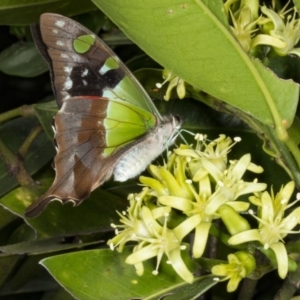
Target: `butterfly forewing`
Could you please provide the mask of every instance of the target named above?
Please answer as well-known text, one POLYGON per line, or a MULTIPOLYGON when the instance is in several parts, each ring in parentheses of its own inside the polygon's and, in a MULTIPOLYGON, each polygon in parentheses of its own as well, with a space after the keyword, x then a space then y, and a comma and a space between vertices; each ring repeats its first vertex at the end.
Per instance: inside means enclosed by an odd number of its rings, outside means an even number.
POLYGON ((54 89, 59 107, 66 98, 77 96, 96 96, 105 97, 111 99, 120 99, 144 108, 154 113, 160 118, 158 111, 147 94, 140 85, 127 68, 110 49, 93 33, 78 23, 60 15, 52 14, 43 14, 40 19, 40 28, 33 25, 33 34, 36 40, 42 38, 42 42, 38 42, 37 45, 41 53, 52 66, 51 71, 54 89), (85 43, 85 47, 79 46, 85 43))

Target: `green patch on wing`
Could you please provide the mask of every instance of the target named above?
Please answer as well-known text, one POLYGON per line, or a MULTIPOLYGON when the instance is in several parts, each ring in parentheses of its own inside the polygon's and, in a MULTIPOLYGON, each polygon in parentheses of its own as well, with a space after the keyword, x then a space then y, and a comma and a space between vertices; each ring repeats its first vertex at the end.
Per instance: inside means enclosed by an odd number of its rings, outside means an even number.
POLYGON ((83 35, 74 40, 73 44, 74 50, 78 53, 82 54, 87 52, 93 45, 95 41, 95 37, 92 35, 83 35))
POLYGON ((156 125, 156 119, 155 115, 148 111, 136 106, 129 103, 124 103, 120 101, 109 101, 107 109, 107 116, 104 121, 104 125, 106 132, 106 143, 107 147, 103 154, 106 156, 110 155, 115 149, 128 143, 133 141, 147 132, 156 125))
POLYGON ((118 62, 112 57, 109 57, 105 62, 105 66, 109 69, 117 69, 119 66, 118 62))
MULTIPOLYGON (((141 87, 134 77, 130 77, 128 74, 112 89, 105 89, 103 92, 103 97, 110 99, 127 101, 125 103, 130 103, 139 107, 141 107, 153 113, 156 113, 153 108, 154 106, 151 99, 145 91, 141 87)), ((118 63, 115 61, 116 65, 118 63)), ((112 59, 114 58, 109 58, 112 59)))
POLYGON ((101 68, 99 72, 102 74, 104 74, 110 70, 119 68, 120 66, 116 60, 112 57, 109 57, 105 62, 101 68))

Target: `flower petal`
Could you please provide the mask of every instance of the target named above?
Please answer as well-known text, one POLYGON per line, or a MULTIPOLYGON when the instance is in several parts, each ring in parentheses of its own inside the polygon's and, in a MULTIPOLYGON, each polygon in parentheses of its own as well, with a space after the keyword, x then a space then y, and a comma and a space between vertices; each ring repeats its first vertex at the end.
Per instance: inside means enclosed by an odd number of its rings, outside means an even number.
POLYGON ((211 223, 209 222, 202 222, 196 227, 194 241, 192 251, 194 258, 198 258, 202 256, 204 252, 207 242, 209 230, 211 226, 211 223))
POLYGON ((131 254, 126 258, 125 263, 133 265, 149 259, 153 257, 157 256, 158 252, 159 249, 155 248, 151 245, 149 245, 131 254))
POLYGON ((158 196, 158 201, 163 205, 169 206, 184 212, 187 211, 192 210, 193 206, 191 201, 192 200, 179 197, 173 196, 160 196, 159 198, 158 196))
POLYGON ((246 154, 240 158, 233 168, 231 172, 232 175, 236 181, 240 180, 246 171, 251 161, 251 156, 248 152, 248 154, 246 154))
POLYGON ((157 180, 153 178, 142 176, 140 176, 139 179, 140 182, 145 185, 150 187, 152 189, 157 192, 159 196, 162 195, 168 195, 168 190, 165 185, 164 185, 160 182, 157 180))
POLYGON ((171 264, 174 269, 179 276, 185 281, 191 284, 194 280, 194 278, 193 274, 189 271, 181 257, 180 249, 178 248, 170 252, 169 257, 168 257, 171 262, 171 264))
POLYGON ((172 173, 166 169, 162 167, 159 169, 160 175, 161 177, 168 189, 170 195, 179 196, 179 197, 188 198, 189 196, 189 192, 188 192, 183 188, 181 187, 172 173))
POLYGON ((243 182, 241 186, 240 186, 238 191, 236 192, 235 196, 236 200, 239 196, 250 193, 254 193, 263 191, 267 188, 267 184, 263 183, 249 182, 243 182))
POLYGON ((280 242, 278 242, 270 245, 270 247, 274 252, 276 256, 278 267, 278 273, 280 277, 280 278, 284 279, 287 275, 288 269, 288 257, 286 249, 284 244, 280 242))
POLYGON ((273 220, 274 218, 274 209, 273 202, 270 195, 267 191, 266 191, 262 193, 261 198, 262 207, 261 212, 261 219, 266 221, 269 220, 273 220))
POLYGON ((251 42, 251 46, 249 47, 253 48, 258 45, 267 45, 283 49, 287 46, 286 42, 283 41, 279 39, 266 34, 258 34, 251 42))
POLYGON ((247 220, 240 215, 230 206, 225 204, 219 207, 218 212, 219 213, 227 229, 231 235, 234 235, 241 232, 245 232, 246 230, 250 230, 251 227, 247 220))
POLYGON ((261 243, 261 237, 259 231, 256 229, 251 229, 253 230, 248 230, 237 234, 228 239, 228 243, 231 245, 236 245, 241 244, 246 242, 255 241, 260 241, 261 243))
POLYGON ((236 290, 240 282, 243 278, 239 275, 238 274, 234 274, 230 279, 227 285, 227 290, 228 292, 232 292, 236 290))
POLYGON ((294 181, 291 181, 286 184, 281 192, 282 199, 289 200, 293 193, 295 188, 295 184, 294 181))
POLYGON ((201 216, 198 214, 189 218, 181 223, 175 228, 173 230, 178 240, 182 241, 183 238, 198 225, 201 221, 201 216))
POLYGON ((226 203, 228 205, 232 207, 235 211, 239 212, 243 212, 249 209, 250 203, 245 202, 241 201, 234 201, 232 202, 230 201, 226 203))

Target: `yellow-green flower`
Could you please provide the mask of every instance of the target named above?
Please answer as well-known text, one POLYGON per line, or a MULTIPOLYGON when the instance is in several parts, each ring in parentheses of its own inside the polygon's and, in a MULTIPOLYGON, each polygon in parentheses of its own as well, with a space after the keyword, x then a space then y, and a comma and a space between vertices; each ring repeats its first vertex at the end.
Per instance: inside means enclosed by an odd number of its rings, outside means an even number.
POLYGON ((186 247, 181 241, 194 230, 194 239, 192 253, 195 258, 201 257, 205 249, 210 228, 213 220, 221 217, 230 233, 234 234, 249 229, 249 225, 237 212, 248 210, 249 204, 238 200, 239 196, 248 193, 256 193, 265 189, 266 185, 262 183, 252 182, 244 182, 242 178, 247 170, 262 172, 262 168, 251 163, 251 156, 247 154, 235 161, 228 161, 227 155, 234 144, 241 140, 237 138, 235 143, 224 135, 209 143, 203 135, 196 135, 196 147, 183 145, 168 156, 168 162, 161 166, 150 165, 149 171, 153 177, 140 176, 140 181, 144 186, 142 193, 129 196, 130 207, 123 214, 119 213, 121 225, 112 225, 116 230, 116 236, 108 242, 111 248, 122 251, 126 243, 130 241, 137 243, 132 252, 126 259, 126 263, 134 265, 138 275, 142 275, 144 271, 143 262, 148 259, 156 257, 157 263, 153 274, 158 274, 159 266, 164 256, 168 262, 185 281, 191 283, 194 279, 193 275, 187 268, 181 257, 181 253, 186 247))
MULTIPOLYGON (((144 188, 142 192, 136 195, 132 194, 129 195, 128 198, 130 204, 126 212, 121 213, 117 212, 120 217, 120 221, 123 225, 119 225, 111 224, 111 225, 115 230, 116 235, 113 239, 109 240, 107 244, 109 245, 112 250, 115 248, 121 253, 125 245, 129 241, 138 241, 141 236, 149 236, 150 234, 144 221, 141 217, 141 212, 143 199, 144 199, 149 191, 149 188, 144 188)), ((166 212, 169 212, 168 208, 166 212)))
POLYGON ((167 89, 165 96, 164 94, 164 99, 168 101, 169 99, 170 101, 172 89, 176 87, 176 91, 179 98, 179 99, 183 99, 185 97, 186 93, 185 85, 185 81, 180 78, 170 71, 166 69, 164 69, 163 72, 163 78, 166 80, 162 83, 158 83, 155 85, 159 88, 161 88, 166 82, 170 82, 167 89))
POLYGON ((131 240, 139 243, 134 249, 132 254, 128 256, 125 262, 135 266, 137 274, 141 276, 144 272, 143 261, 157 256, 157 263, 156 268, 153 272, 154 276, 158 274, 158 269, 163 256, 166 255, 168 262, 181 277, 187 282, 192 283, 194 278, 191 272, 189 271, 181 257, 181 251, 186 249, 186 246, 181 244, 182 239, 192 230, 199 221, 197 216, 187 222, 183 222, 173 229, 167 228, 167 221, 171 207, 157 207, 150 209, 141 203, 147 198, 149 189, 145 188, 139 195, 129 195, 130 206, 127 211, 122 214, 118 213, 121 218, 120 220, 123 225, 118 225, 112 224, 112 227, 116 229, 116 236, 107 242, 112 250, 116 248, 120 253, 123 249, 125 244, 131 240), (163 218, 163 226, 156 220, 163 218))
POLYGON ((254 257, 249 253, 244 251, 240 251, 233 254, 229 254, 227 258, 228 258, 228 264, 222 264, 214 266, 211 271, 214 275, 225 277, 219 281, 229 280, 227 287, 227 292, 232 292, 236 290, 241 280, 252 273, 256 267, 256 263, 254 257))
POLYGON ((253 182, 246 182, 242 180, 242 178, 247 170, 251 170, 253 172, 260 173, 264 170, 259 166, 257 166, 251 163, 251 154, 246 154, 239 159, 239 160, 230 162, 230 166, 223 172, 217 169, 210 161, 204 160, 203 162, 203 166, 207 171, 214 179, 216 183, 216 190, 209 204, 206 208, 206 212, 210 214, 214 213, 220 206, 228 202, 236 200, 240 196, 245 194, 258 192, 266 189, 267 185, 263 183, 253 182))
POLYGON ((229 233, 232 235, 242 232, 251 228, 250 223, 249 225, 248 221, 238 214, 237 210, 235 209, 231 206, 227 204, 223 204, 218 210, 218 214, 219 213, 221 218, 229 233))
POLYGON ((206 135, 200 134, 195 135, 196 144, 194 148, 192 148, 186 145, 182 145, 178 148, 173 151, 176 155, 188 158, 188 166, 193 180, 196 181, 200 180, 204 176, 209 173, 203 168, 202 160, 207 160, 211 162, 220 172, 224 172, 227 166, 228 160, 227 156, 230 151, 235 144, 241 141, 240 137, 235 137, 233 142, 231 138, 226 136, 222 134, 216 139, 208 142, 206 135))
POLYGON ((241 179, 247 169, 254 171, 261 172, 262 168, 251 163, 251 159, 250 155, 246 155, 236 162, 230 162, 228 170, 227 168, 227 153, 232 146, 231 141, 224 136, 207 144, 197 141, 196 149, 188 148, 184 146, 174 151, 176 158, 170 159, 174 163, 167 166, 158 167, 152 166, 149 168, 154 178, 144 177, 140 177, 141 182, 153 190, 149 193, 154 196, 161 205, 171 207, 182 212, 188 217, 186 221, 187 223, 198 215, 199 224, 194 223, 195 235, 192 252, 195 258, 201 257, 205 249, 211 223, 214 219, 221 218, 218 210, 223 204, 227 204, 237 211, 244 211, 248 209, 249 205, 248 203, 236 201, 240 195, 262 191, 266 188, 266 184, 254 182, 245 182, 241 179), (193 171, 189 173, 192 164, 193 171))
MULTIPOLYGON (((150 233, 149 236, 138 236, 139 244, 132 254, 128 256, 125 262, 129 264, 136 265, 136 270, 141 270, 140 264, 144 261, 157 256, 157 261, 156 268, 153 272, 154 276, 158 274, 158 269, 163 256, 166 255, 168 260, 167 261, 182 279, 189 283, 193 282, 194 278, 191 272, 189 271, 181 257, 181 251, 187 248, 183 245, 180 244, 184 236, 190 232, 193 228, 195 223, 200 222, 196 218, 188 224, 185 221, 172 230, 167 228, 167 221, 168 213, 165 214, 165 220, 163 226, 160 225, 154 217, 151 210, 145 206, 142 209, 142 217, 147 228, 150 233)), ((142 275, 140 271, 138 275, 142 275)))
POLYGON ((283 56, 289 54, 294 54, 300 56, 300 48, 293 48, 298 42, 300 38, 300 19, 296 17, 296 13, 295 9, 293 15, 289 15, 285 16, 287 12, 284 12, 285 8, 281 12, 277 13, 273 10, 266 7, 267 6, 262 6, 261 9, 262 13, 268 17, 262 18, 258 23, 262 25, 262 29, 266 34, 259 34, 252 40, 251 47, 254 47, 258 45, 267 45, 272 46, 277 54, 283 56))
POLYGON ((294 182, 290 182, 285 186, 274 196, 273 189, 270 194, 266 191, 256 196, 249 197, 249 200, 254 204, 258 206, 258 216, 254 216, 252 210, 252 215, 258 220, 259 224, 258 229, 253 229, 242 232, 235 235, 228 240, 228 244, 235 245, 247 242, 256 241, 260 242, 264 247, 266 249, 270 248, 274 251, 278 265, 278 273, 281 278, 285 278, 288 271, 288 255, 283 240, 288 234, 295 233, 299 233, 299 231, 291 231, 300 221, 300 207, 293 210, 288 216, 284 217, 285 210, 293 206, 298 200, 295 201, 289 204, 289 200, 293 193, 295 185, 294 182))
MULTIPOLYGON (((235 36, 239 42, 240 44, 246 52, 249 52, 251 48, 251 44, 252 38, 254 34, 257 30, 256 27, 258 20, 253 14, 253 9, 251 6, 245 5, 241 7, 241 9, 234 15, 230 9, 231 18, 233 26, 231 26, 232 31, 235 36)), ((257 16, 258 6, 258 0, 253 2, 257 2, 256 14, 257 16)))

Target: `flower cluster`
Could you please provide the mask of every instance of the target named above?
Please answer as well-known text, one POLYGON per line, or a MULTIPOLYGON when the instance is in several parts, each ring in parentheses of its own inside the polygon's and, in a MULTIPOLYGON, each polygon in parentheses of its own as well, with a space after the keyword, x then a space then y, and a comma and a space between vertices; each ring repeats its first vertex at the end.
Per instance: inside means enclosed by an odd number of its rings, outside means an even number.
MULTIPOLYGON (((288 216, 284 217, 285 211, 295 205, 299 200, 299 199, 291 203, 289 201, 293 193, 295 185, 292 181, 287 184, 275 195, 272 189, 270 195, 266 190, 262 193, 258 193, 254 196, 250 196, 249 200, 258 207, 258 216, 254 215, 253 211, 249 211, 257 221, 259 225, 257 229, 252 229, 244 231, 232 236, 228 241, 229 244, 234 245, 253 241, 257 241, 263 245, 264 249, 271 248, 274 252, 276 257, 278 268, 278 274, 283 280, 286 276, 288 271, 288 255, 283 240, 288 234, 299 233, 299 231, 292 231, 293 228, 300 223, 300 207, 295 208, 288 216)), ((300 198, 299 193, 296 198, 300 198)))
POLYGON ((169 82, 169 84, 167 88, 166 93, 164 96, 164 100, 168 101, 169 99, 170 101, 172 91, 175 87, 176 88, 176 92, 178 96, 179 99, 183 99, 186 95, 186 89, 184 80, 180 78, 170 71, 166 69, 164 69, 162 75, 164 79, 164 82, 162 83, 158 83, 156 84, 157 88, 161 88, 162 86, 168 82, 169 82))
POLYGON ((141 193, 129 196, 130 205, 127 211, 120 215, 122 225, 112 225, 116 230, 116 236, 108 242, 111 248, 121 251, 126 243, 130 241, 137 242, 132 254, 127 257, 126 263, 134 265, 138 274, 142 275, 144 271, 142 262, 150 258, 157 257, 157 263, 153 274, 157 274, 161 260, 166 256, 167 261, 182 278, 189 283, 193 282, 194 276, 188 269, 181 256, 181 252, 185 250, 184 238, 190 233, 194 232, 194 239, 191 251, 194 258, 200 258, 204 252, 212 222, 217 219, 224 219, 224 215, 230 216, 231 222, 237 230, 230 231, 233 234, 250 229, 249 224, 242 221, 239 212, 248 210, 249 204, 239 200, 240 195, 259 193, 266 189, 266 184, 255 181, 246 182, 242 178, 247 170, 256 173, 261 173, 263 169, 251 162, 251 157, 249 153, 236 160, 228 160, 228 154, 232 147, 241 140, 237 137, 234 142, 230 138, 223 135, 209 143, 205 136, 196 134, 196 146, 182 145, 169 155, 167 163, 162 166, 150 165, 149 171, 153 177, 140 176, 140 181, 144 186, 141 193), (231 210, 235 213, 227 213, 231 210))
MULTIPOLYGON (((293 54, 300 57, 300 48, 294 48, 300 39, 300 20, 297 15, 295 7, 287 9, 289 3, 277 12, 275 8, 269 8, 264 5, 260 7, 259 0, 227 0, 224 4, 224 10, 229 22, 231 30, 243 49, 248 53, 255 57, 259 57, 263 53, 269 53, 269 49, 273 49, 278 56, 283 56, 293 54), (264 47, 265 51, 258 51, 258 46, 264 47)), ((159 88, 168 83, 164 98, 167 101, 171 99, 174 88, 178 98, 181 99, 185 98, 188 90, 198 91, 195 87, 188 85, 183 79, 179 77, 170 70, 164 69, 162 73, 164 81, 155 85, 159 88)))
POLYGON ((227 292, 231 292, 235 291, 238 286, 239 282, 248 275, 254 271, 256 264, 255 259, 252 255, 247 252, 243 251, 239 251, 234 254, 228 254, 228 264, 221 264, 213 266, 211 272, 215 275, 225 277, 222 279, 216 278, 217 281, 222 281, 229 280, 227 287, 227 292))
POLYGON ((249 52, 257 46, 262 45, 272 47, 277 54, 281 56, 292 54, 300 56, 300 49, 294 47, 298 42, 300 38, 300 20, 294 7, 291 9, 287 9, 288 4, 283 8, 277 12, 274 8, 269 8, 263 5, 260 9, 262 15, 259 15, 259 4, 258 0, 241 0, 239 5, 237 0, 227 0, 224 5, 225 11, 232 24, 231 28, 233 33, 245 51, 249 52))

